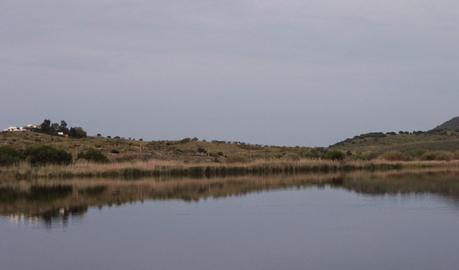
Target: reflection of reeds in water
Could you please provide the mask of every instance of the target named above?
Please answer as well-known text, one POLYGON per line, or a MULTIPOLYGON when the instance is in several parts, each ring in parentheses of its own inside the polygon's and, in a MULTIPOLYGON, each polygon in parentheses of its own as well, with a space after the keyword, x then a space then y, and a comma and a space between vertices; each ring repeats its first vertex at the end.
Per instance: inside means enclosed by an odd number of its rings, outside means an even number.
POLYGON ((47 180, 21 181, 5 183, 0 187, 0 215, 9 216, 39 217, 48 222, 58 219, 66 221, 69 217, 83 215, 89 207, 120 205, 125 203, 148 200, 159 200, 178 199, 186 201, 194 201, 206 198, 220 198, 230 196, 238 196, 253 192, 290 188, 322 187, 327 186, 349 190, 369 195, 388 194, 429 193, 448 197, 459 198, 459 172, 455 170, 451 171, 439 171, 439 169, 380 172, 372 173, 357 172, 345 174, 339 173, 329 174, 283 175, 259 177, 250 176, 238 177, 196 179, 188 178, 167 180, 153 179, 144 179, 136 181, 97 179, 59 180, 47 180))
POLYGON ((344 162, 324 160, 311 160, 306 160, 291 161, 275 160, 261 160, 243 163, 189 163, 170 161, 155 161, 112 163, 108 164, 78 163, 68 166, 63 166, 51 165, 40 167, 32 167, 26 164, 4 168, 0 168, 0 175, 2 175, 2 179, 27 179, 46 178, 50 179, 79 178, 122 178, 129 179, 147 177, 194 177, 198 178, 209 177, 255 175, 289 174, 302 173, 325 173, 346 172, 360 170, 368 171, 385 170, 406 169, 410 168, 455 167, 459 167, 459 162, 418 161, 412 162, 368 161, 348 161, 344 162))

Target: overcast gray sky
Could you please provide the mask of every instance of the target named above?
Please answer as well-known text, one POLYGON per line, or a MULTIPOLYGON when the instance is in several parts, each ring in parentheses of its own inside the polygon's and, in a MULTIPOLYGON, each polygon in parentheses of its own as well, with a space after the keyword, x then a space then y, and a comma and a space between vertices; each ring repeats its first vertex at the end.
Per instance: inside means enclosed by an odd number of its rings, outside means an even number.
POLYGON ((255 143, 271 144, 325 146, 347 137, 370 131, 426 130, 459 114, 459 0, 234 0, 228 1, 192 0, 0 0, 0 127, 18 125, 50 118, 56 121, 64 119, 72 125, 81 125, 90 132, 148 139, 172 139, 195 136, 205 139, 240 140, 255 143))

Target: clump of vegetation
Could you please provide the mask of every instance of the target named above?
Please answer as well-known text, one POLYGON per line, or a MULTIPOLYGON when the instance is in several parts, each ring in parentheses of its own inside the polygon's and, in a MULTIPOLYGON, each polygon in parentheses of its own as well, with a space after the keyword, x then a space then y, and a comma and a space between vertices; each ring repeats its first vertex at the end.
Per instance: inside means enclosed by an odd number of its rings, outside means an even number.
POLYGON ((352 155, 353 160, 362 160, 367 161, 376 159, 378 156, 379 155, 375 152, 371 151, 366 151, 362 152, 358 152, 352 155))
POLYGON ((425 153, 421 156, 421 160, 434 161, 449 161, 453 159, 454 157, 453 153, 452 153, 445 151, 434 151, 425 153))
POLYGON ((18 163, 24 159, 24 157, 23 153, 11 147, 7 146, 3 146, 1 147, 0 148, 0 166, 6 166, 13 165, 18 163))
POLYGON ((198 147, 197 152, 201 154, 207 154, 207 150, 206 149, 202 147, 198 147))
POLYGON ((68 124, 63 120, 59 123, 52 123, 50 119, 45 119, 38 129, 34 129, 33 131, 44 133, 50 135, 67 135, 71 137, 78 138, 87 138, 87 134, 82 127, 74 127, 68 128, 68 124))
POLYGON ((324 159, 335 160, 344 160, 346 155, 343 152, 335 150, 330 150, 332 151, 328 151, 322 156, 324 159))
POLYGON ((290 152, 288 153, 286 153, 283 157, 284 159, 293 161, 300 160, 300 155, 296 153, 290 152))
POLYGON ((86 138, 87 136, 86 130, 85 132, 84 129, 80 127, 72 127, 71 129, 70 127, 69 134, 67 134, 71 137, 76 138, 86 138))
POLYGON ((25 150, 25 154, 26 158, 30 163, 30 164, 34 166, 50 164, 67 165, 72 162, 72 155, 65 151, 54 148, 50 146, 35 146, 25 150))
POLYGON ((109 159, 100 151, 96 149, 91 148, 91 149, 86 150, 78 154, 78 159, 82 159, 93 162, 98 163, 105 163, 109 162, 109 159))
POLYGON ((391 161, 406 161, 410 160, 410 157, 403 153, 399 151, 391 151, 384 153, 378 157, 384 160, 391 161))

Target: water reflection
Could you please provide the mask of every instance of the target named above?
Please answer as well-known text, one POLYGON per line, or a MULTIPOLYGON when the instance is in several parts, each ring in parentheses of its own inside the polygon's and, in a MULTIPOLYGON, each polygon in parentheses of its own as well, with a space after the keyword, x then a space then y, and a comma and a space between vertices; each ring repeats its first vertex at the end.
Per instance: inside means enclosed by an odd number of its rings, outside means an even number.
POLYGON ((231 196, 241 196, 245 194, 270 190, 293 188, 328 187, 343 189, 372 196, 406 194, 432 194, 441 196, 446 198, 455 204, 459 204, 459 172, 392 172, 370 174, 366 173, 315 175, 297 175, 265 177, 252 177, 201 179, 183 179, 169 180, 147 179, 134 181, 82 179, 76 180, 55 181, 44 180, 31 182, 27 181, 4 183, 0 185, 0 215, 6 217, 11 223, 39 224, 43 223, 47 226, 59 224, 66 226, 70 219, 80 218, 87 212, 90 207, 103 207, 147 200, 164 200, 177 199, 191 202, 207 198, 219 198, 231 196))

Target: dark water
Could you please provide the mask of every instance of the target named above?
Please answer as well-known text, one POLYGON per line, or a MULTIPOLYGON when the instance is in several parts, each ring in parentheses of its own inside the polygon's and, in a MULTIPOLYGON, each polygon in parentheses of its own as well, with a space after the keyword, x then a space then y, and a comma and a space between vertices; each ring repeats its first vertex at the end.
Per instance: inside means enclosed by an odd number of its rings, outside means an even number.
MULTIPOLYGON (((207 182, 198 183, 201 196, 192 196, 196 191, 189 187, 179 197, 172 193, 146 193, 147 187, 141 186, 134 197, 115 188, 98 186, 75 191, 81 187, 73 182, 71 187, 53 187, 50 198, 43 195, 43 185, 27 191, 1 192, 2 216, 0 220, 0 269, 191 269, 423 269, 459 269, 459 205, 457 184, 459 176, 441 175, 373 178, 368 176, 353 178, 345 177, 319 183, 294 180, 291 185, 258 187, 251 190, 247 185, 242 190, 227 186, 219 187, 207 182), (58 190, 63 192, 60 198, 58 190)), ((141 183, 132 183, 137 188, 141 183)))

